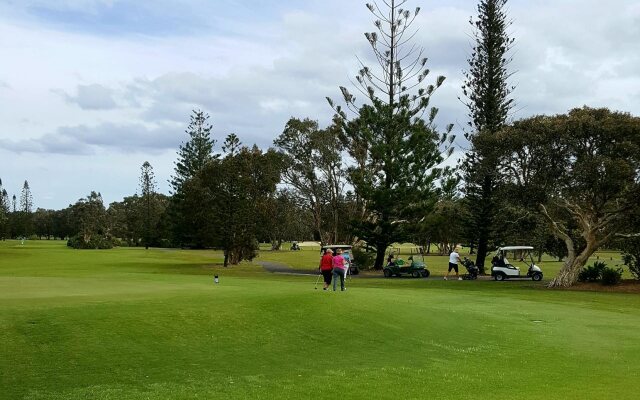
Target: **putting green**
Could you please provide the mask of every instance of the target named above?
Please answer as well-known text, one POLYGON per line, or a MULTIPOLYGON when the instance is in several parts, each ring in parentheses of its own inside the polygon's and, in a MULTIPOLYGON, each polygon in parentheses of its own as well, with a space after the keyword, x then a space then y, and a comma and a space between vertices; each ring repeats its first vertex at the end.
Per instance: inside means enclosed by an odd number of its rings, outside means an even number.
POLYGON ((345 294, 313 290, 314 277, 269 274, 252 263, 226 270, 219 266, 221 254, 214 252, 126 249, 79 251, 67 249, 62 242, 6 242, 0 242, 0 399, 246 399, 355 398, 398 399, 423 398, 446 399, 636 399, 640 389, 635 370, 640 370, 640 297, 632 294, 551 291, 529 281, 509 283, 398 279, 352 279, 345 294), (220 275, 220 285, 213 284, 213 273, 220 275))

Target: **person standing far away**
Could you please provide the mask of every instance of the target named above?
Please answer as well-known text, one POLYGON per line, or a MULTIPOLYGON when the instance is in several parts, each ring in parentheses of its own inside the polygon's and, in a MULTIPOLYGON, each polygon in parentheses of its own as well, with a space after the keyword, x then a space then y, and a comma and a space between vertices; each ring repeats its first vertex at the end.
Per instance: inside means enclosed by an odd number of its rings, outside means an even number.
POLYGON ((321 258, 320 264, 319 268, 323 277, 324 281, 323 290, 327 291, 327 289, 331 283, 332 276, 333 260, 333 251, 330 249, 326 249, 324 254, 321 258))
POLYGON ((455 274, 459 281, 463 279, 459 276, 458 264, 460 263, 460 256, 458 252, 457 251, 458 247, 455 247, 453 251, 450 254, 448 271, 443 280, 447 280, 450 272, 455 269, 455 274))
POLYGON ((333 258, 333 291, 336 291, 337 281, 340 278, 341 287, 341 291, 345 291, 344 278, 345 278, 344 274, 345 270, 345 260, 342 254, 342 250, 337 248, 337 254, 333 258))

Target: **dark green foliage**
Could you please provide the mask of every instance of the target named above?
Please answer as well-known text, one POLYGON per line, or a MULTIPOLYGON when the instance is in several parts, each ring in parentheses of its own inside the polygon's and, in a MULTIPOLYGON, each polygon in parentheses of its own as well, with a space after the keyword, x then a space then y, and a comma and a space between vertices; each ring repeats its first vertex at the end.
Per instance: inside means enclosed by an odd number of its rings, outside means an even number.
POLYGON ((585 267, 579 274, 578 279, 581 282, 594 282, 599 281, 602 277, 603 271, 608 268, 605 263, 600 261, 596 261, 590 266, 585 267))
POLYGON ((623 270, 620 268, 615 269, 607 267, 602 270, 601 276, 601 280, 603 285, 615 285, 619 284, 622 278, 623 270))
POLYGON ((215 158, 213 154, 213 149, 215 142, 211 137, 212 126, 208 121, 210 116, 201 110, 193 110, 190 123, 187 128, 186 133, 190 136, 187 142, 180 145, 178 153, 178 159, 175 164, 174 175, 171 180, 171 183, 174 193, 178 193, 185 181, 193 177, 199 171, 210 161, 215 158))
MULTIPOLYGON (((187 128, 186 132, 189 136, 188 141, 180 146, 178 153, 178 159, 175 164, 174 175, 170 182, 173 189, 173 194, 167 212, 172 230, 173 241, 176 245, 184 247, 203 248, 204 244, 197 238, 202 237, 194 232, 209 228, 202 225, 202 219, 194 218, 194 214, 200 212, 186 207, 182 190, 183 185, 192 178, 210 162, 218 157, 213 152, 215 141, 211 137, 212 126, 208 123, 209 115, 200 110, 193 110, 190 123, 187 128), (183 222, 188 219, 195 225, 188 225, 183 222)), ((198 209, 201 205, 195 205, 198 209)))
POLYGON ((471 55, 468 60, 469 70, 465 72, 465 82, 463 87, 464 101, 469 111, 469 125, 471 130, 466 136, 471 144, 471 150, 466 154, 462 164, 465 197, 470 216, 468 233, 470 241, 478 243, 476 266, 483 268, 490 240, 495 237, 495 218, 498 207, 496 203, 500 197, 497 193, 500 184, 499 163, 500 151, 494 136, 506 123, 509 113, 513 106, 513 99, 509 98, 513 88, 506 82, 510 76, 507 67, 511 60, 507 55, 515 39, 509 37, 507 30, 511 23, 508 19, 505 9, 507 0, 481 0, 477 7, 478 15, 476 20, 470 20, 473 30, 474 43, 471 55))
POLYGON ((551 286, 569 286, 574 283, 583 267, 593 253, 619 236, 637 233, 637 226, 628 220, 637 208, 640 189, 637 172, 640 168, 640 119, 625 113, 582 107, 563 115, 534 117, 519 121, 499 132, 497 136, 501 153, 501 167, 505 181, 503 187, 514 191, 505 193, 521 193, 526 196, 504 195, 530 214, 540 213, 544 216, 551 231, 566 247, 566 263, 558 276, 551 282, 551 286))
POLYGON ((275 193, 276 185, 279 181, 282 164, 280 155, 274 151, 270 150, 264 153, 255 146, 252 148, 242 147, 234 154, 227 154, 224 158, 209 161, 195 177, 185 182, 183 193, 183 204, 190 211, 181 222, 190 228, 194 241, 205 247, 213 247, 223 249, 225 258, 224 264, 237 264, 243 260, 251 260, 256 254, 258 248, 257 237, 260 231, 261 218, 268 203, 275 193))
POLYGON ((339 139, 340 128, 334 124, 326 129, 320 129, 317 122, 309 119, 302 120, 292 117, 287 123, 283 131, 273 143, 281 153, 285 163, 285 168, 283 172, 283 180, 291 189, 291 195, 295 195, 296 201, 306 210, 305 214, 310 214, 315 237, 324 243, 332 243, 345 242, 349 235, 344 231, 345 225, 344 221, 349 219, 342 208, 345 201, 345 195, 344 190, 346 178, 342 163, 342 155, 340 150, 339 139))
POLYGON ((629 254, 627 253, 623 255, 624 264, 628 267, 630 272, 636 280, 640 280, 640 257, 636 254, 629 254))
POLYGON ((0 178, 0 240, 5 239, 10 236, 9 213, 10 215, 10 202, 8 194, 6 190, 2 186, 2 181, 0 178))
POLYGON ((374 264, 376 253, 368 251, 365 248, 357 246, 352 248, 352 254, 353 260, 360 269, 370 269, 374 264))
POLYGON ((20 198, 20 211, 24 213, 31 213, 33 206, 33 197, 31 193, 30 188, 28 181, 25 180, 22 190, 20 198))
POLYGON ((278 191, 271 197, 266 200, 262 209, 262 214, 258 218, 263 222, 259 224, 259 238, 261 242, 269 242, 272 246, 272 250, 280 250, 284 241, 299 241, 313 238, 313 218, 307 207, 301 202, 299 197, 290 190, 284 189, 278 191))
POLYGON ((34 232, 38 238, 45 238, 49 239, 55 236, 55 211, 38 208, 33 215, 33 220, 34 232))
POLYGON ((69 218, 71 227, 74 234, 70 236, 69 246, 80 249, 103 248, 112 248, 111 237, 108 227, 107 213, 103 203, 101 194, 92 191, 90 195, 79 200, 74 205, 70 207, 70 213, 69 218))
POLYGON ((423 49, 409 42, 415 32, 412 26, 419 8, 413 13, 405 8, 404 1, 390 0, 384 11, 372 4, 366 5, 375 17, 376 31, 365 34, 380 67, 377 72, 363 64, 356 79, 358 84, 356 88, 365 96, 368 103, 361 106, 346 88, 341 88, 346 107, 357 117, 349 119, 345 110, 328 98, 329 104, 337 111, 336 120, 342 124, 343 130, 342 140, 350 157, 355 161, 348 171, 349 180, 354 188, 356 201, 363 208, 359 219, 352 221, 353 232, 357 238, 364 241, 377 252, 375 266, 382 269, 386 248, 392 243, 410 238, 410 226, 430 212, 438 198, 435 182, 444 175, 438 167, 450 150, 454 137, 450 135, 451 125, 442 134, 437 131, 434 122, 438 109, 430 106, 431 95, 446 79, 441 76, 436 78, 434 84, 426 85, 425 80, 429 74, 423 49))
POLYGON ((155 203, 153 199, 156 193, 156 186, 153 168, 150 163, 145 161, 141 168, 140 186, 141 192, 141 199, 143 224, 144 228, 143 240, 145 248, 148 249, 152 241, 152 227, 157 224, 157 218, 152 218, 158 216, 153 207, 155 203))
POLYGON ((114 247, 113 241, 105 236, 94 236, 96 235, 90 237, 86 242, 82 236, 74 236, 68 239, 67 246, 76 249, 110 249, 114 247))

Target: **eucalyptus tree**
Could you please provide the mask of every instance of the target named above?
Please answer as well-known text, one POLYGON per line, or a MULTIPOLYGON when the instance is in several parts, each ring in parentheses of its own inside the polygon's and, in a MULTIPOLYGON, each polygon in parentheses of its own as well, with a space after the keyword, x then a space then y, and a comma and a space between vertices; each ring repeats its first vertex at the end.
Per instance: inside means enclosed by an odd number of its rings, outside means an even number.
POLYGON ((463 170, 465 196, 470 212, 470 231, 475 233, 475 237, 469 238, 472 242, 477 240, 477 254, 476 263, 483 272, 495 218, 497 193, 500 180, 498 164, 499 150, 494 139, 496 134, 506 123, 514 104, 511 94, 514 88, 507 83, 512 73, 507 69, 511 59, 509 53, 514 42, 507 31, 511 24, 506 11, 507 0, 481 0, 477 6, 478 18, 469 20, 473 30, 473 45, 472 52, 468 60, 469 67, 465 74, 465 80, 463 88, 464 101, 469 111, 469 131, 465 135, 471 145, 471 149, 466 154, 462 164, 463 170))
POLYGON ((586 107, 572 110, 566 115, 532 117, 515 123, 500 134, 504 144, 502 151, 509 163, 503 167, 505 175, 511 181, 521 182, 539 201, 538 208, 547 221, 551 232, 564 243, 566 250, 565 262, 557 276, 551 281, 550 286, 569 286, 575 283, 579 273, 592 254, 603 246, 614 243, 615 238, 632 238, 640 236, 640 232, 633 231, 639 227, 630 222, 630 216, 638 213, 640 193, 640 118, 624 113, 586 107))
POLYGON ((451 133, 452 125, 447 126, 443 132, 439 132, 435 124, 438 109, 430 105, 431 96, 446 78, 439 75, 431 85, 426 83, 429 73, 424 49, 414 41, 417 30, 415 23, 421 8, 406 9, 407 0, 386 0, 381 4, 374 2, 366 5, 374 17, 375 31, 364 33, 378 65, 371 67, 359 58, 360 67, 354 87, 365 99, 361 102, 345 87, 341 87, 345 108, 328 99, 343 129, 343 142, 353 162, 348 169, 349 180, 362 207, 362 218, 353 221, 354 234, 377 251, 374 267, 381 269, 387 247, 395 241, 401 241, 409 237, 408 224, 418 221, 431 211, 438 198, 436 183, 442 176, 443 170, 440 166, 446 156, 451 154, 454 137, 451 133))
POLYGON ((315 235, 322 243, 337 243, 340 239, 340 233, 339 228, 342 203, 345 195, 346 178, 339 143, 339 127, 332 125, 325 129, 320 129, 318 122, 308 119, 301 120, 296 118, 291 118, 287 123, 283 131, 274 142, 275 147, 280 151, 285 162, 285 166, 282 176, 284 183, 291 188, 292 192, 312 215, 315 235))

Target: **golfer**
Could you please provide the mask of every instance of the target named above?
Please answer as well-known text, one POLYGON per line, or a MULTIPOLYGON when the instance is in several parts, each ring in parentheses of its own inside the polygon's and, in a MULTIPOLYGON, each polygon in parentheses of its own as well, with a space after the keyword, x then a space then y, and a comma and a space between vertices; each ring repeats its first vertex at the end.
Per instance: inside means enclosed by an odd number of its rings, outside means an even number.
POLYGON ((459 276, 458 264, 461 262, 459 253, 457 251, 457 246, 450 254, 448 271, 443 280, 447 280, 450 272, 455 269, 455 274, 459 281, 463 279, 459 276))
POLYGON ((333 252, 331 249, 327 249, 321 259, 319 267, 320 271, 323 276, 324 280, 324 284, 323 289, 325 292, 331 283, 333 263, 333 252))
POLYGON ((346 291, 344 283, 346 264, 345 266, 346 261, 342 255, 342 250, 337 248, 337 254, 333 258, 333 291, 336 291, 337 281, 339 277, 342 291, 346 291))

